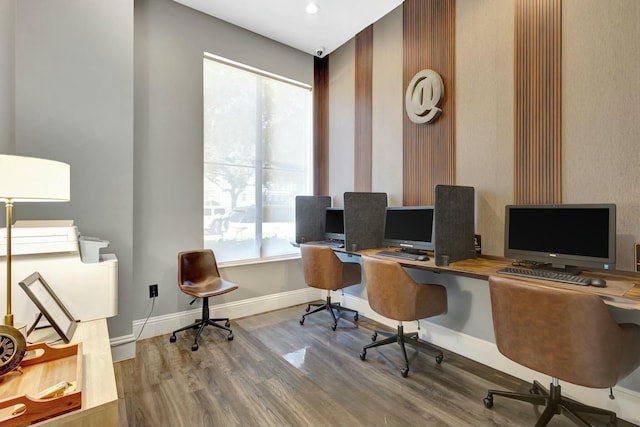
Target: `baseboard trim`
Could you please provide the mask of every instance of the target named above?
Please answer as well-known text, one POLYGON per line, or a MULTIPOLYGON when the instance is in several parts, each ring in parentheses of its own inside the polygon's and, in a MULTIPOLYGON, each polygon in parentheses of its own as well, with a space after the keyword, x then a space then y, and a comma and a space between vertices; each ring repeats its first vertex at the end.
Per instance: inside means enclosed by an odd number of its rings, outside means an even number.
MULTIPOLYGON (((545 385, 550 382, 550 378, 513 362, 499 353, 495 344, 475 337, 451 330, 440 325, 424 320, 419 332, 421 338, 438 346, 528 382, 536 380, 545 385)), ((192 322, 200 314, 201 308, 149 318, 143 330, 144 319, 133 321, 133 334, 111 339, 112 353, 114 362, 135 357, 135 348, 136 338, 143 339, 169 333, 192 322)), ((211 310, 215 310, 216 316, 227 317, 236 319, 326 298, 323 291, 311 288, 298 290, 211 306, 211 310)), ((564 394, 583 403, 615 411, 618 418, 640 425, 640 415, 636 409, 640 406, 640 393, 623 387, 614 387, 615 401, 608 398, 609 390, 587 388, 563 382, 562 386, 564 394)), ((332 301, 339 302, 346 307, 357 310, 363 316, 393 328, 397 327, 397 322, 378 315, 370 307, 367 300, 338 291, 332 293, 332 301)), ((404 326, 407 332, 417 331, 417 322, 407 322, 404 326)))
POLYGON ((112 357, 114 363, 120 361, 133 358, 135 357, 135 342, 136 340, 135 335, 131 334, 129 335, 123 336, 110 339, 110 342, 112 357))
MULTIPOLYGON (((129 359, 135 357, 135 344, 138 339, 143 339, 170 333, 175 330, 192 323, 195 319, 200 317, 201 307, 192 310, 151 317, 145 323, 145 319, 134 320, 132 334, 111 339, 112 357, 114 362, 129 359)), ((228 317, 232 319, 236 319, 309 302, 324 298, 323 291, 311 288, 297 290, 215 305, 210 305, 210 310, 217 317, 228 317)))

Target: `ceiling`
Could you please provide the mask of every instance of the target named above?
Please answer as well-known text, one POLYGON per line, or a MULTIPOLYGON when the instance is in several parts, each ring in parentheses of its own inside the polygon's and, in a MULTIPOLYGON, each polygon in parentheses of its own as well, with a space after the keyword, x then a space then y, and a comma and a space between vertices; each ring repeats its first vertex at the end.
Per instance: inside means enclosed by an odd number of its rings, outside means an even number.
POLYGON ((315 56, 321 49, 321 56, 327 55, 355 36, 360 31, 378 20, 401 4, 404 0, 226 0, 173 0, 179 3, 256 33, 315 56), (318 12, 312 15, 305 13, 305 7, 310 1, 318 5, 318 12))

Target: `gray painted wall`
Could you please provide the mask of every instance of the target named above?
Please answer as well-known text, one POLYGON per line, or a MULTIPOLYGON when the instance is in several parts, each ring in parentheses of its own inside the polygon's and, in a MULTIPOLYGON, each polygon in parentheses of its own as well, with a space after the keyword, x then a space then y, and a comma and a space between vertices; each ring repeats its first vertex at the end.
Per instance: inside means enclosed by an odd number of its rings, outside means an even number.
MULTIPOLYGON (((152 316, 160 316, 191 309, 188 298, 177 290, 177 251, 202 247, 202 55, 207 51, 309 84, 313 81, 313 57, 167 0, 93 0, 0 0, 0 54, 1 64, 0 92, 0 123, 9 123, 1 128, 0 151, 59 160, 71 164, 71 201, 67 203, 15 207, 16 219, 74 219, 83 234, 107 239, 119 262, 119 315, 108 320, 111 338, 131 336, 132 322, 148 316, 148 284, 159 283, 159 296, 152 316)), ((305 288, 299 260, 227 267, 222 273, 241 284, 241 289, 220 299, 221 303, 305 288)))
POLYGON ((119 317, 109 320, 110 333, 117 336, 131 330, 132 312, 127 292, 132 287, 133 213, 133 4, 132 0, 92 1, 76 0, 21 0, 16 3, 15 32, 15 148, 16 154, 54 159, 71 165, 71 202, 65 203, 15 205, 15 219, 74 219, 82 234, 104 238, 111 242, 109 250, 117 254, 119 261, 119 317))
MULTIPOLYGON (((16 0, 0 0, 0 153, 13 153, 15 149, 14 146, 14 90, 15 80, 14 72, 15 60, 14 56, 15 48, 15 14, 16 0)), ((3 208, 2 219, 2 224, 4 224, 4 210, 3 208)))
MULTIPOLYGON (((313 57, 193 10, 169 0, 141 0, 135 2, 136 78, 135 129, 134 284, 127 294, 133 300, 133 319, 143 319, 148 313, 148 284, 159 283, 159 296, 153 317, 194 309, 188 303, 191 299, 177 290, 177 251, 203 247, 202 204, 203 168, 202 59, 205 51, 309 84, 313 83, 313 57)), ((222 267, 223 276, 240 284, 239 290, 216 298, 216 305, 305 287, 299 259, 266 263, 222 267)))

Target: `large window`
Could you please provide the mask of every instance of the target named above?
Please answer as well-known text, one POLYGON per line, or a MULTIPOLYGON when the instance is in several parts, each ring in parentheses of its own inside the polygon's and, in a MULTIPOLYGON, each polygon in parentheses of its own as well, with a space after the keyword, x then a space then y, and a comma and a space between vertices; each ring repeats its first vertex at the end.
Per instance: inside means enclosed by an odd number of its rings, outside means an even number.
POLYGON ((219 262, 245 260, 286 255, 298 252, 291 244, 295 239, 295 196, 310 194, 312 161, 311 90, 309 86, 207 54, 203 61, 204 95, 204 247, 213 249, 219 262))

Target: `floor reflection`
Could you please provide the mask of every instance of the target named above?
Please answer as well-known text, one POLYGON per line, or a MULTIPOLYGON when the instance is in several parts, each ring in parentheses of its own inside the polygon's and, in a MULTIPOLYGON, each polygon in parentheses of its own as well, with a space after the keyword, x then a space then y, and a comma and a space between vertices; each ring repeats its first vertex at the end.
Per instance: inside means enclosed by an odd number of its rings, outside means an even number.
POLYGON ((288 353, 283 356, 289 363, 297 368, 300 368, 304 364, 306 353, 308 346, 295 351, 288 353))

